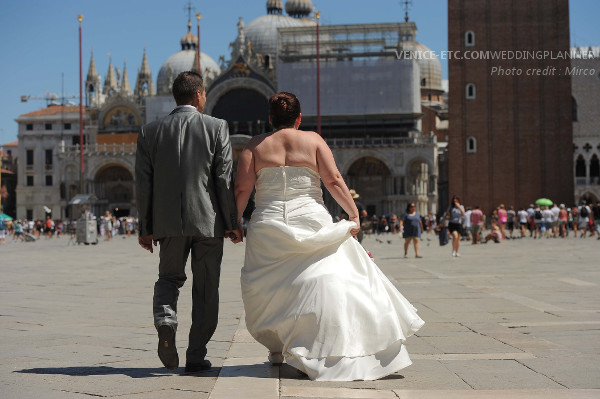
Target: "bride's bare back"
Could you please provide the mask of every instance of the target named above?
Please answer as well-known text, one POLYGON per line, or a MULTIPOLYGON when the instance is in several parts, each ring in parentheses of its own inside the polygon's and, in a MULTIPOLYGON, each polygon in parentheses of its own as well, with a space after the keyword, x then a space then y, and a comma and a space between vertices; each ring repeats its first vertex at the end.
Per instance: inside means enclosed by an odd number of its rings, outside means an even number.
MULTIPOLYGON (((238 206, 238 216, 241 216, 256 182, 256 173, 263 168, 268 167, 291 166, 303 166, 308 167, 318 172, 326 188, 349 216, 350 220, 356 222, 359 226, 358 212, 356 206, 338 169, 331 151, 327 144, 317 133, 298 130, 294 128, 285 128, 273 132, 262 134, 251 139, 239 157, 237 174, 235 182, 235 193, 238 206)), ((355 229, 351 233, 356 234, 359 229, 355 229)))
POLYGON ((316 133, 301 131, 291 128, 287 128, 281 130, 258 136, 249 143, 248 148, 252 151, 254 160, 254 170, 256 172, 265 167, 290 166, 305 166, 319 172, 317 156, 319 142, 323 140, 316 133))

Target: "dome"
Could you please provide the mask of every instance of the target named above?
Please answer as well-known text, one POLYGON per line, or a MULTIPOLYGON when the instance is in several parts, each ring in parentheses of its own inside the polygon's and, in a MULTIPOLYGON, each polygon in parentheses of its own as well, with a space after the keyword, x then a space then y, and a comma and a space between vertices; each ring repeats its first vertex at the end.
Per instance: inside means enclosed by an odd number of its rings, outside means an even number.
POLYGON ((198 37, 195 35, 190 32, 192 31, 188 31, 187 34, 182 37, 181 42, 182 50, 185 49, 196 49, 198 44, 198 37))
MULTIPOLYGON (((172 55, 164 62, 159 71, 157 81, 157 95, 170 95, 172 83, 179 73, 196 69, 195 61, 196 59, 196 50, 182 50, 172 55)), ((205 80, 212 80, 220 74, 220 69, 216 62, 209 56, 201 52, 201 63, 202 75, 205 80)))
POLYGON ((311 0, 288 0, 285 5, 285 9, 287 14, 295 18, 307 18, 313 10, 313 5, 311 0))
POLYGON ((300 27, 305 25, 301 21, 284 15, 274 13, 262 16, 255 19, 246 26, 244 30, 247 41, 251 42, 255 52, 263 54, 277 54, 278 36, 277 29, 281 27, 300 27))
POLYGON ((400 43, 403 50, 417 52, 417 60, 420 70, 420 84, 422 89, 443 90, 442 85, 442 71, 440 62, 434 52, 426 46, 416 41, 404 41, 400 43))
POLYGON ((267 8, 268 14, 272 14, 274 13, 278 14, 282 14, 283 8, 283 4, 282 0, 268 0, 267 3, 267 8))

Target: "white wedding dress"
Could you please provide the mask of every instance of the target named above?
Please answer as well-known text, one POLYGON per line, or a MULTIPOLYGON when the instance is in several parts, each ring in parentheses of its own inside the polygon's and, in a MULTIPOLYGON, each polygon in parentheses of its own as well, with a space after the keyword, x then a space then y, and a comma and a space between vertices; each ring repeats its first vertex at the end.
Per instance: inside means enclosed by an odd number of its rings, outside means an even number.
POLYGON ((323 203, 319 174, 309 167, 265 167, 257 173, 255 208, 248 228, 245 261, 241 276, 242 293, 246 314, 246 325, 252 336, 271 351, 282 353, 286 363, 305 373, 313 380, 337 381, 374 380, 393 373, 412 364, 403 342, 424 324, 417 314, 415 308, 398 291, 349 232, 356 224, 345 220, 334 224, 323 203))

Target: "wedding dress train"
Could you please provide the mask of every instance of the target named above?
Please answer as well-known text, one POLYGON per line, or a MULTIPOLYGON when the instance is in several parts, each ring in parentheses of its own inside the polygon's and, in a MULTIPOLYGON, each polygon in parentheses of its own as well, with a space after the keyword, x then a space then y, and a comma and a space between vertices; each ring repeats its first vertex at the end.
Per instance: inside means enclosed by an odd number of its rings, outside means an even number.
POLYGON ((257 173, 255 209, 248 227, 245 261, 241 277, 242 292, 248 330, 255 339, 273 352, 281 352, 288 364, 307 374, 311 379, 333 381, 374 380, 393 373, 412 364, 403 342, 424 324, 417 314, 415 308, 398 291, 348 231, 356 225, 348 221, 333 222, 323 203, 319 173, 307 167, 282 166, 263 168, 257 173))

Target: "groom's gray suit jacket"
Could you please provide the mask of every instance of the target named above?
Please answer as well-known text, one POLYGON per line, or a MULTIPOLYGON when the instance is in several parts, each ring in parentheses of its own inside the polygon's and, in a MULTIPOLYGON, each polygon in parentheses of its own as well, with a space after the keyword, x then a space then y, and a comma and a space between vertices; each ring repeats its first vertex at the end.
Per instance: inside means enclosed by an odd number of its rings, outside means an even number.
POLYGON ((167 117, 143 126, 138 137, 135 169, 140 236, 153 235, 154 239, 183 236, 223 237, 226 230, 235 230, 237 226, 237 214, 232 185, 232 155, 227 122, 202 114, 192 107, 181 107, 174 110, 167 117))

